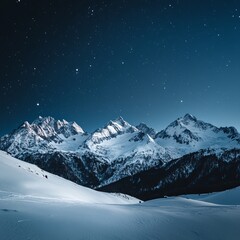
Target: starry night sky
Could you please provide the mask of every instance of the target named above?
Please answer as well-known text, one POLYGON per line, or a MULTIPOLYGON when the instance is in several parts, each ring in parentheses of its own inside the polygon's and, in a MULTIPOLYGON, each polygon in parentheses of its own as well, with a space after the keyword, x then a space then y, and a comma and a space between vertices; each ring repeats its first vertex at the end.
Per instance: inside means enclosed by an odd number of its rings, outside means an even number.
POLYGON ((234 126, 240 129, 240 1, 234 0, 108 0, 79 1, 63 0, 59 1, 15 0, 3 0, 0 4, 0 21, 1 27, 0 44, 0 90, 0 109, 1 113, 0 128, 0 136, 17 127, 25 120, 32 121, 40 115, 75 121, 87 131, 92 131, 120 115, 133 125, 143 121, 159 131, 172 121, 186 113, 190 113, 201 119, 219 126, 234 126))

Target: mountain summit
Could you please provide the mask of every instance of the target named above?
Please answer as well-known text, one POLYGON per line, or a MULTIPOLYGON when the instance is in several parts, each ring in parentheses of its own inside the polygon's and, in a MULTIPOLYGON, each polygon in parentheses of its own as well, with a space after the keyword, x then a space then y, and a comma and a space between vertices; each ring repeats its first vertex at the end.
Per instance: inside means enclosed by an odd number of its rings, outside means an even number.
POLYGON ((26 121, 10 134, 3 136, 0 140, 0 148, 7 151, 13 155, 18 157, 26 152, 33 154, 39 151, 48 151, 50 147, 50 143, 60 143, 64 141, 68 138, 75 135, 83 135, 84 133, 83 129, 75 122, 68 122, 65 120, 56 120, 51 117, 43 117, 39 116, 38 118, 34 120, 31 124, 27 121, 26 121))
POLYGON ((183 155, 188 153, 197 151, 201 149, 230 149, 238 146, 240 137, 239 133, 231 127, 219 128, 213 125, 197 119, 194 115, 186 114, 185 116, 181 117, 174 121, 170 124, 163 130, 157 133, 155 140, 158 144, 168 149, 172 154, 174 158, 183 156, 183 155))

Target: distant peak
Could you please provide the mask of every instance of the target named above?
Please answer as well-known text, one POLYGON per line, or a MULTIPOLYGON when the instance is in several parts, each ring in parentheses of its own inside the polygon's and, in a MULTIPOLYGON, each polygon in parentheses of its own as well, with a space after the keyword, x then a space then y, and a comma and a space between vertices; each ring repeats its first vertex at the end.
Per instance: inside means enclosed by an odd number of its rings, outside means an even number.
POLYGON ((72 122, 71 125, 75 130, 77 133, 84 133, 84 131, 76 122, 72 122))
POLYGON ((120 116, 116 118, 113 122, 115 122, 121 125, 122 126, 130 125, 120 116))
POLYGON ((122 116, 120 116, 116 118, 115 121, 124 122, 125 122, 125 121, 122 116))
POLYGON ((198 119, 196 117, 188 113, 184 115, 183 119, 186 120, 192 120, 196 121, 198 119))
POLYGON ((169 124, 167 128, 170 128, 168 127, 172 128, 172 127, 174 128, 178 126, 184 127, 188 125, 194 124, 198 124, 196 123, 201 122, 194 116, 188 113, 186 114, 182 117, 177 118, 176 120, 169 124))
POLYGON ((28 121, 26 121, 20 126, 26 128, 30 127, 30 125, 28 121))
POLYGON ((67 122, 64 118, 62 121, 64 124, 68 124, 68 120, 67 122))
POLYGON ((36 124, 37 125, 41 124, 46 123, 54 122, 56 120, 52 117, 50 116, 44 117, 40 116, 32 122, 32 124, 36 124))

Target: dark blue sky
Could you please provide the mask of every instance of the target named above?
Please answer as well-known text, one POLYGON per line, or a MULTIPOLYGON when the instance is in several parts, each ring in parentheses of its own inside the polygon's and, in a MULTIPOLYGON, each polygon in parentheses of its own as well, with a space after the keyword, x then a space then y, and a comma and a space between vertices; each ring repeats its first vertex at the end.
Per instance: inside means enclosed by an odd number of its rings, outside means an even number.
POLYGON ((7 0, 0 3, 1 32, 0 77, 0 108, 1 112, 0 135, 8 132, 26 120, 32 121, 39 115, 77 121, 85 130, 90 131, 121 115, 132 124, 143 122, 159 130, 179 116, 190 113, 201 119, 219 126, 233 125, 240 130, 240 102, 239 98, 240 80, 240 2, 236 0, 171 0, 149 0, 75 1, 67 0, 57 1, 7 0))

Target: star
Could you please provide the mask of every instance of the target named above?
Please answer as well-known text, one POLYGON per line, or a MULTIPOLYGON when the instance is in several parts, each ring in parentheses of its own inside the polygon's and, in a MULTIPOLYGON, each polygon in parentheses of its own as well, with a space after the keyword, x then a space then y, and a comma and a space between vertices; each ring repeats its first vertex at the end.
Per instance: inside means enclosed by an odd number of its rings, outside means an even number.
POLYGON ((36 103, 37 108, 39 105, 40 107, 40 103, 36 103))
POLYGON ((183 103, 183 100, 181 98, 180 103, 183 103))

